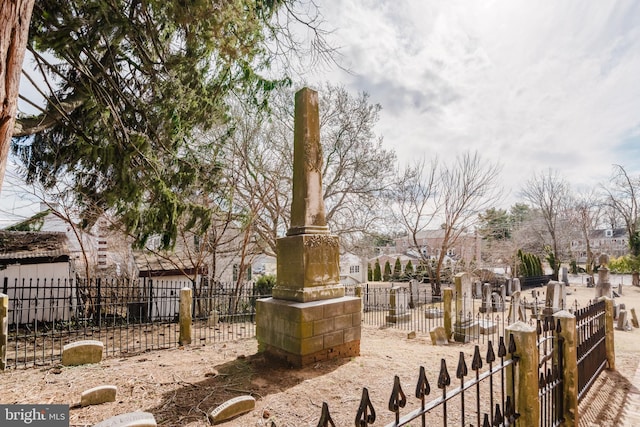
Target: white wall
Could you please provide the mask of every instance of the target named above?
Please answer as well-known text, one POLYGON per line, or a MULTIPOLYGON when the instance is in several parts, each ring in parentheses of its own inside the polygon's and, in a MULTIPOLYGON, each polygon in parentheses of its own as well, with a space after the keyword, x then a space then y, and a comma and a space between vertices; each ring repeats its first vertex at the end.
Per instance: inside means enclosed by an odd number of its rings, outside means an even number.
POLYGON ((68 319, 71 312, 76 302, 70 281, 71 271, 69 262, 60 262, 56 263, 48 263, 21 265, 20 264, 8 265, 6 269, 0 271, 0 291, 4 290, 6 284, 9 301, 9 323, 30 323, 35 320, 48 322, 50 321, 68 319))

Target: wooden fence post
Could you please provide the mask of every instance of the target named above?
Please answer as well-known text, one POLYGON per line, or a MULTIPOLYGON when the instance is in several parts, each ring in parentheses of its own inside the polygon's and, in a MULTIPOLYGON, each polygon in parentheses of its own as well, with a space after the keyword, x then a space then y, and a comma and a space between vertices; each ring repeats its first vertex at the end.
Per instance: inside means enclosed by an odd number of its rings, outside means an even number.
POLYGON ((9 299, 7 294, 0 293, 0 370, 4 371, 6 368, 7 357, 8 335, 8 313, 9 299))
POLYGON ((453 332, 452 323, 453 314, 452 310, 453 292, 453 288, 445 288, 441 290, 443 296, 444 306, 444 327, 447 339, 450 340, 453 332))
POLYGON ((606 297, 601 297, 605 302, 605 341, 606 353, 608 368, 615 371, 615 358, 614 335, 614 316, 613 299, 606 297))
POLYGON ((179 311, 179 345, 186 345, 191 344, 192 312, 192 289, 188 287, 183 287, 180 292, 179 311))
MULTIPOLYGON (((540 410, 538 380, 538 371, 539 351, 537 343, 537 335, 535 327, 529 325, 523 322, 519 321, 507 327, 507 335, 512 334, 514 339, 516 350, 514 357, 518 357, 515 394, 515 406, 516 412, 520 414, 518 421, 518 426, 523 427, 538 427, 540 410)), ((506 378, 511 378, 510 371, 515 368, 513 364, 509 366, 509 373, 506 378)), ((508 390, 512 389, 509 385, 508 390)))
POLYGON ((562 376, 563 413, 564 421, 562 425, 567 427, 572 426, 577 427, 579 423, 578 404, 578 376, 577 353, 577 337, 576 320, 575 316, 567 311, 563 310, 553 314, 555 323, 558 319, 560 323, 560 331, 558 337, 563 339, 557 341, 554 346, 562 341, 562 352, 563 358, 562 365, 563 369, 562 376))

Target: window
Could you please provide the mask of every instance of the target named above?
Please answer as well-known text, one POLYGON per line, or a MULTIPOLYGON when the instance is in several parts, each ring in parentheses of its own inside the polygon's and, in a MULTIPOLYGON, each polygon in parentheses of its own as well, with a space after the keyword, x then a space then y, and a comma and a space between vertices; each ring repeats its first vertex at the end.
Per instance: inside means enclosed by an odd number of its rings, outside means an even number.
POLYGON ((356 266, 350 266, 350 274, 360 273, 360 266, 358 265, 354 265, 356 266))
POLYGON ((608 237, 612 237, 613 235, 613 230, 607 229, 609 230, 605 230, 605 236, 608 237))

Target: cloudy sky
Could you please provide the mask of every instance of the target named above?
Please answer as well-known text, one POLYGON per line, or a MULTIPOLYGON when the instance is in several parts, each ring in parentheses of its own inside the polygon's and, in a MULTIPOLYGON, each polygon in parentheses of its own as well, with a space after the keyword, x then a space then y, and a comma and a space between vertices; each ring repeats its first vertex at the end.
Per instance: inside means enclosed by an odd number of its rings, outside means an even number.
MULTIPOLYGON (((316 0, 328 27, 335 29, 329 40, 340 49, 340 61, 351 73, 325 66, 307 77, 312 81, 340 83, 354 93, 364 91, 383 108, 377 132, 388 147, 396 149, 401 165, 419 156, 437 156, 445 162, 467 150, 477 150, 485 159, 502 163, 501 183, 505 190, 505 208, 517 199, 518 191, 534 172, 555 168, 576 187, 590 187, 609 178, 613 164, 620 164, 633 174, 640 174, 640 1, 544 1, 368 0, 316 0)), ((5 182, 0 201, 1 211, 22 206, 23 202, 6 201, 12 191, 5 182)), ((0 226, 7 215, 0 211, 0 226)))
POLYGON ((447 1, 318 0, 328 25, 335 27, 333 42, 341 48, 342 60, 352 75, 335 70, 324 73, 329 80, 342 82, 349 90, 366 92, 383 107, 378 130, 388 146, 396 149, 401 162, 407 162, 419 155, 436 156, 446 161, 467 150, 478 150, 484 158, 499 162, 503 165, 502 186, 512 194, 506 202, 508 207, 532 173, 550 168, 557 170, 575 186, 591 186, 608 179, 614 164, 621 164, 634 173, 640 173, 640 1, 447 1))

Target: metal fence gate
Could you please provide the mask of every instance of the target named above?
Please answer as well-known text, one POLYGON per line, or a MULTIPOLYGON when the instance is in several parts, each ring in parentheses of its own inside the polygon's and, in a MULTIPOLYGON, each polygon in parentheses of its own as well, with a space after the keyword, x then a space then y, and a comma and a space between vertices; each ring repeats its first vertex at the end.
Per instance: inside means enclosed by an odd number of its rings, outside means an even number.
POLYGON ((576 319, 577 339, 578 379, 578 399, 581 400, 607 363, 606 347, 605 312, 605 301, 599 301, 575 312, 576 319))

